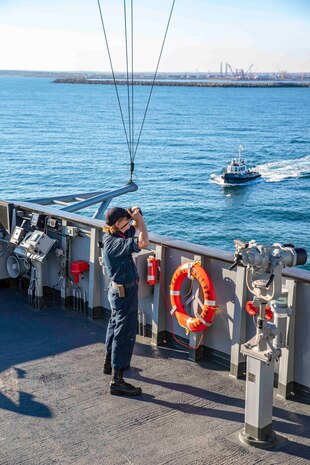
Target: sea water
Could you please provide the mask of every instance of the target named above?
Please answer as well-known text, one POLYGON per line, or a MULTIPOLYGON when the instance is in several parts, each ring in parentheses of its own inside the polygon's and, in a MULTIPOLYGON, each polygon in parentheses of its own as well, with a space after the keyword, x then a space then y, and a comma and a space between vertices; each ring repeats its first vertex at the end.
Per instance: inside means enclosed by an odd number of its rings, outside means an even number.
MULTIPOLYGON (((140 205, 151 232, 234 252, 233 239, 238 238, 247 241, 254 239, 259 243, 292 243, 300 247, 306 247, 310 256, 310 110, 310 88, 237 88, 165 87, 154 87, 151 102, 136 154, 134 180, 139 188, 137 192, 115 199, 110 205, 140 205), (244 186, 224 187, 216 182, 223 169, 238 152, 239 143, 245 147, 243 154, 249 166, 257 168, 262 175, 262 179, 244 186)), ((1 166, 0 176, 1 198, 8 200, 22 200, 47 196, 113 189, 125 185, 129 178, 129 151, 114 87, 110 85, 90 85, 56 84, 49 78, 2 77, 0 79, 0 144, 1 166)), ((137 140, 151 87, 134 86, 133 91, 134 103, 133 124, 134 144, 137 140)), ((119 92, 128 142, 130 137, 126 86, 120 86, 119 92)), ((92 210, 85 210, 90 217, 92 210)))

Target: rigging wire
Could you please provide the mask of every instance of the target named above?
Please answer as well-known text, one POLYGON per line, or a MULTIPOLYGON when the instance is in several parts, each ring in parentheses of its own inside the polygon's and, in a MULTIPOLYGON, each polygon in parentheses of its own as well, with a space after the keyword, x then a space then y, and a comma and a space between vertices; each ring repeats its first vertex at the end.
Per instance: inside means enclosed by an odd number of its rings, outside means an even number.
POLYGON ((127 96, 128 114, 128 118, 129 132, 128 130, 129 137, 130 157, 131 160, 132 158, 132 153, 131 132, 131 113, 130 102, 129 81, 129 74, 128 53, 128 40, 127 35, 128 37, 127 30, 127 15, 126 4, 126 0, 124 0, 123 5, 124 3, 124 18, 125 34, 126 54, 126 68, 127 88, 127 96))
POLYGON ((133 55, 133 0, 131 0, 131 115, 132 127, 131 125, 132 133, 131 141, 132 143, 131 160, 132 166, 131 164, 132 171, 134 168, 134 164, 133 166, 134 159, 134 155, 133 151, 134 147, 134 119, 133 106, 134 102, 133 81, 133 62, 134 64, 133 55))
POLYGON ((127 95, 128 117, 128 135, 127 132, 123 113, 118 90, 114 70, 107 36, 100 3, 100 0, 97 0, 101 21, 103 31, 109 59, 112 75, 120 112, 128 149, 130 158, 130 182, 131 182, 134 169, 134 162, 144 125, 149 106, 163 51, 175 3, 175 0, 173 0, 160 52, 150 90, 145 111, 136 144, 134 140, 134 41, 133 0, 131 0, 131 101, 130 103, 129 80, 128 40, 127 27, 127 23, 126 0, 124 0, 124 12, 125 32, 126 54, 127 95))
POLYGON ((139 134, 136 145, 135 150, 133 154, 133 162, 134 160, 136 155, 140 140, 145 121, 150 102, 155 82, 157 75, 158 70, 162 54, 166 39, 170 23, 175 3, 175 0, 173 0, 165 32, 164 37, 161 48, 157 64, 152 83, 151 88, 146 107, 144 115, 139 134))
POLYGON ((116 93, 122 121, 126 139, 129 152, 129 153, 131 157, 130 147, 125 123, 119 95, 118 90, 116 83, 115 75, 111 57, 110 50, 107 37, 106 31, 103 18, 100 2, 100 0, 97 0, 101 21, 102 26, 106 44, 112 74, 113 78, 114 85, 116 93))
POLYGON ((133 13, 133 0, 131 0, 131 66, 132 64, 131 73, 131 94, 132 102, 131 100, 132 116, 131 118, 132 122, 132 135, 131 139, 132 143, 131 155, 130 174, 130 179, 132 179, 132 177, 134 169, 134 38, 134 34, 133 13))

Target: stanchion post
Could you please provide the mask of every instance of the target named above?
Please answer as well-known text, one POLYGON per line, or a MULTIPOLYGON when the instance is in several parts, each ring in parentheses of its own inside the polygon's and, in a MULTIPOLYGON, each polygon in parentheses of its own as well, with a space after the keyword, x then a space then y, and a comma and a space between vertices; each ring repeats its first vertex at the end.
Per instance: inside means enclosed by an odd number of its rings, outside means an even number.
POLYGON ((242 376, 245 371, 245 356, 240 352, 241 346, 246 340, 246 314, 245 310, 247 290, 245 275, 245 267, 241 266, 238 266, 236 276, 235 297, 233 319, 233 330, 231 346, 230 376, 236 379, 242 376))
MULTIPOLYGON (((197 280, 194 280, 192 291, 192 297, 195 297, 193 303, 193 311, 202 311, 197 307, 199 306, 198 301, 198 297, 203 303, 202 291, 197 280)), ((197 349, 189 349, 189 360, 193 361, 197 361, 203 358, 203 340, 201 344, 197 349)), ((201 337, 201 332, 198 333, 194 332, 189 332, 189 345, 192 347, 196 347, 201 337)), ((204 265, 202 262, 202 257, 199 255, 194 255, 194 262, 200 262, 203 267, 204 265)))
POLYGON ((152 310, 152 344, 156 345, 156 346, 164 342, 166 335, 166 306, 164 296, 164 289, 162 289, 162 282, 164 286, 165 280, 165 247, 160 245, 156 245, 155 254, 160 263, 160 267, 161 279, 158 280, 154 287, 154 292, 152 310))

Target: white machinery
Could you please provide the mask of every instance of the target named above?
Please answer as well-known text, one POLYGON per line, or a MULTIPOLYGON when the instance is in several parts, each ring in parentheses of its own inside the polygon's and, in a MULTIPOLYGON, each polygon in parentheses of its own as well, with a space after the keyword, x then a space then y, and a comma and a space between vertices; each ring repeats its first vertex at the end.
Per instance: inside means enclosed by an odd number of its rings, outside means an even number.
MULTIPOLYGON (((20 243, 14 248, 14 254, 9 257, 7 261, 7 269, 10 276, 14 278, 24 274, 25 271, 30 269, 30 282, 28 290, 28 295, 29 305, 38 309, 43 307, 43 284, 42 263, 56 241, 48 236, 42 231, 36 230, 36 231, 27 233, 20 243)), ((19 239, 22 235, 21 228, 17 226, 13 232, 11 242, 13 244, 19 242, 19 239)))

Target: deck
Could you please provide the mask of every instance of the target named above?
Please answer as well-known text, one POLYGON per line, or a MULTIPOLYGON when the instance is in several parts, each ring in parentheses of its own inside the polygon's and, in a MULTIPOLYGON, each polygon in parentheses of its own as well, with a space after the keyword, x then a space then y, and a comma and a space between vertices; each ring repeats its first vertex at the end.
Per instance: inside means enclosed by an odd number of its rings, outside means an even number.
POLYGON ((280 441, 274 450, 262 450, 241 446, 237 436, 244 422, 244 382, 231 379, 223 368, 204 361, 198 364, 188 361, 186 352, 170 348, 150 346, 149 339, 138 337, 131 368, 124 375, 143 388, 143 395, 139 398, 123 398, 112 396, 108 393, 110 377, 102 374, 105 326, 102 320, 91 321, 73 310, 64 310, 55 304, 36 312, 28 308, 24 292, 11 289, 0 289, 0 425, 0 465, 70 465, 152 465, 271 464, 309 464, 310 450, 310 406, 300 401, 274 401, 274 427, 280 441))

